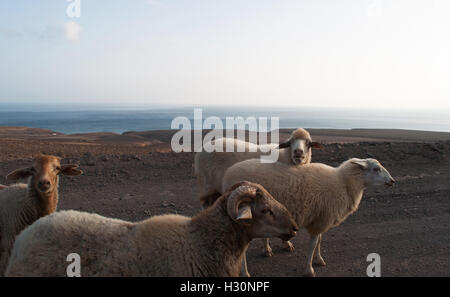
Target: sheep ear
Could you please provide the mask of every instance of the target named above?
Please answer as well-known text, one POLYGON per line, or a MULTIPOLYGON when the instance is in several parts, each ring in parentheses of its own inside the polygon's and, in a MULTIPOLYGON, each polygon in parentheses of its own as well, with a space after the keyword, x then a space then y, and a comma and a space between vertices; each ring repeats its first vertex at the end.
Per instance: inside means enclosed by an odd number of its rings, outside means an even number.
POLYGON ((289 138, 286 142, 281 143, 278 145, 278 149, 282 149, 285 148, 290 147, 291 143, 289 138))
POLYGON ((28 167, 26 168, 18 169, 7 175, 7 180, 13 180, 13 181, 26 178, 32 175, 33 175, 33 169, 32 167, 28 167))
POLYGON ((79 166, 75 164, 70 164, 66 165, 62 165, 61 168, 61 174, 71 176, 77 176, 82 174, 83 172, 83 171, 78 169, 79 166))
POLYGON ((252 219, 252 217, 251 206, 247 204, 245 205, 241 205, 238 210, 238 214, 235 220, 237 221, 240 220, 247 220, 252 219))
POLYGON ((234 190, 229 195, 227 203, 227 210, 229 217, 235 221, 239 221, 247 219, 247 220, 252 218, 251 209, 250 204, 253 198, 256 197, 256 188, 252 186, 248 185, 242 185, 234 190))
POLYGON ((365 160, 353 159, 352 161, 351 159, 351 163, 358 165, 361 169, 366 169, 368 166, 367 162, 365 160))
POLYGON ((318 142, 311 142, 310 144, 311 148, 322 149, 323 149, 323 145, 318 142))

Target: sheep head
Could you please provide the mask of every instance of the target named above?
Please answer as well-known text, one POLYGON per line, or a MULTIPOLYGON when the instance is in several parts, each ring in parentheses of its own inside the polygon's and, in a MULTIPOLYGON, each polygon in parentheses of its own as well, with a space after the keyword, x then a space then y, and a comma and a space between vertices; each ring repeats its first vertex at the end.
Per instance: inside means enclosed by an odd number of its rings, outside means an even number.
POLYGON ((312 153, 311 149, 314 148, 320 149, 323 147, 320 143, 312 141, 311 137, 308 131, 302 128, 298 128, 292 132, 290 137, 284 142, 279 144, 278 148, 281 149, 286 148, 290 148, 290 154, 292 162, 296 165, 300 165, 307 164, 311 162, 311 157, 312 153))
POLYGON ((370 158, 366 159, 360 159, 354 158, 350 159, 350 163, 357 166, 361 170, 363 171, 364 175, 364 181, 366 186, 378 186, 382 185, 389 186, 394 186, 395 181, 388 171, 384 168, 378 160, 370 158))
POLYGON ((75 176, 80 175, 84 172, 78 169, 78 165, 73 164, 63 165, 60 164, 61 158, 55 156, 45 155, 40 155, 33 160, 33 166, 15 170, 7 176, 7 180, 17 180, 27 178, 31 176, 31 182, 35 189, 42 194, 53 192, 56 188, 58 184, 58 176, 61 174, 75 176))
POLYGON ((227 206, 228 215, 235 221, 248 227, 249 235, 254 238, 278 237, 287 240, 295 236, 298 229, 297 225, 286 208, 272 197, 261 185, 248 182, 240 182, 230 188, 228 197, 227 206))

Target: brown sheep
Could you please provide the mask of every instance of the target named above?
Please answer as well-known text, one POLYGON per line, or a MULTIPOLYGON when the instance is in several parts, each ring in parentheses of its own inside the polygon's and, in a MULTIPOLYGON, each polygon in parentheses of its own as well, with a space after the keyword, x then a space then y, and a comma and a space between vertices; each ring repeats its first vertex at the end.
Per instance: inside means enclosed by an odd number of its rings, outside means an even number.
POLYGON ((40 155, 33 160, 33 165, 30 167, 19 169, 11 173, 7 177, 8 180, 16 180, 28 178, 28 184, 16 184, 6 187, 0 191, 0 276, 4 273, 13 243, 17 234, 18 234, 26 227, 41 217, 45 216, 56 211, 58 200, 58 193, 59 175, 69 175, 74 176, 82 174, 81 170, 77 169, 78 165, 61 165, 59 157, 44 155, 40 155))

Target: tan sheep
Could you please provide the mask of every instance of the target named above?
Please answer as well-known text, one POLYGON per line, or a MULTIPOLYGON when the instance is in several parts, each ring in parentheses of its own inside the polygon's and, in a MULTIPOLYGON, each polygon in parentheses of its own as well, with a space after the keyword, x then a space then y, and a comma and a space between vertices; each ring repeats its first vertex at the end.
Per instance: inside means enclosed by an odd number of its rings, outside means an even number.
MULTIPOLYGON (((323 233, 341 223, 351 214, 356 211, 362 198, 364 189, 369 186, 393 185, 394 180, 386 169, 376 159, 358 159, 354 158, 344 162, 337 168, 318 163, 312 163, 301 166, 289 166, 280 162, 274 163, 261 163, 259 159, 252 159, 235 164, 226 171, 223 184, 224 188, 238 180, 245 179, 262 185, 280 202, 291 212, 298 225, 305 228, 310 233, 310 248, 305 275, 315 275, 312 263, 315 250, 315 264, 326 265, 320 253, 320 243, 323 233)), ((265 242, 265 251, 270 249, 268 238, 265 242)))
POLYGON ((44 155, 40 155, 34 159, 32 166, 14 171, 7 176, 7 180, 16 180, 28 178, 28 184, 15 184, 5 188, 0 191, 0 276, 4 273, 7 263, 16 235, 20 233, 24 228, 40 218, 56 211, 58 200, 58 193, 59 175, 71 175, 73 176, 82 174, 81 170, 77 169, 78 165, 61 165, 59 157, 44 155))
POLYGON ((239 276, 242 261, 249 243, 253 238, 276 237, 287 239, 293 237, 298 229, 286 208, 279 203, 260 185, 246 182, 238 182, 211 207, 192 218, 176 215, 156 216, 138 223, 134 223, 102 217, 98 215, 72 211, 64 211, 42 218, 26 229, 17 237, 6 272, 6 276, 66 276, 66 257, 72 253, 79 253, 81 260, 81 276, 239 276), (272 214, 277 215, 277 220, 273 220, 272 214))
POLYGON ((196 153, 194 161, 194 166, 195 174, 198 179, 201 189, 200 199, 204 208, 210 205, 222 194, 222 182, 226 169, 239 162, 269 154, 267 151, 279 148, 279 154, 278 161, 292 165, 303 165, 311 162, 311 148, 322 148, 321 144, 312 140, 309 132, 302 128, 298 128, 292 132, 289 138, 284 142, 280 144, 272 144, 258 145, 240 140, 229 138, 222 138, 214 141, 213 144, 208 144, 204 147, 213 146, 223 148, 223 152, 207 152, 206 150, 196 153), (226 152, 225 147, 234 147, 233 152, 226 152))

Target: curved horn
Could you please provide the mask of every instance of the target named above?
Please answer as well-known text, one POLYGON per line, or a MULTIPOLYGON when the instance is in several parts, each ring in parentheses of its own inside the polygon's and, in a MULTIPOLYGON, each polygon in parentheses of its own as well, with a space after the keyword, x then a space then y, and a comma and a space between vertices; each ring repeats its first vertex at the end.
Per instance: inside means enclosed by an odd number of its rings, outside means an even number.
POLYGON ((238 182, 231 186, 227 189, 226 193, 229 193, 233 191, 239 187, 242 186, 252 186, 252 183, 251 183, 247 181, 241 181, 239 182, 238 182))
POLYGON ((242 185, 238 187, 229 195, 227 205, 227 210, 229 215, 233 220, 246 219, 251 219, 251 212, 248 207, 246 211, 239 213, 239 207, 242 202, 250 202, 252 198, 256 196, 256 188, 252 186, 248 185, 242 185))

